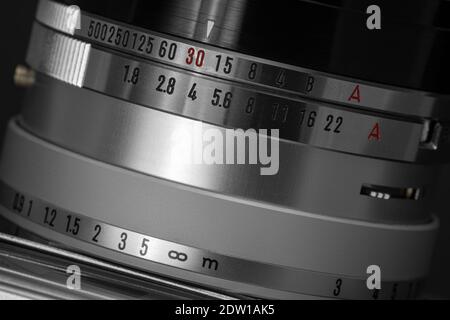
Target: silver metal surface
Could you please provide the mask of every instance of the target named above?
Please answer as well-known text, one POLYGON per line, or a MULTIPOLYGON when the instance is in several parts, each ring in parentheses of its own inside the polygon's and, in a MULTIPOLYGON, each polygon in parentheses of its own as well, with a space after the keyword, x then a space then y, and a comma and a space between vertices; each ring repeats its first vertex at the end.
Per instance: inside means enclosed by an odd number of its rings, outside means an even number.
MULTIPOLYGON (((399 293, 394 283, 416 282, 425 272, 428 250, 432 244, 437 224, 435 218, 428 224, 414 226, 361 223, 344 219, 335 219, 268 206, 192 190, 102 164, 50 145, 24 132, 15 125, 11 124, 1 168, 2 180, 7 184, 2 187, 2 216, 47 239, 114 261, 150 271, 166 266, 165 274, 176 274, 176 270, 192 270, 196 274, 210 276, 196 282, 205 283, 213 281, 217 287, 231 287, 243 293, 252 292, 245 286, 228 285, 219 279, 229 279, 240 283, 257 285, 267 290, 261 296, 270 296, 270 290, 336 297, 374 298, 373 293, 365 287, 367 263, 377 263, 383 268, 383 286, 376 298, 392 298, 392 294, 400 294, 403 298, 408 296, 409 287, 404 285, 399 293), (320 252, 311 252, 311 244, 322 246, 320 252), (178 201, 157 203, 164 196, 178 201), (133 206, 132 215, 124 214, 131 202, 133 206), (375 243, 382 246, 384 250, 370 250, 375 243), (353 257, 351 259, 338 259, 341 255, 353 257), (324 266, 333 272, 321 272, 324 266), (343 290, 335 290, 339 281, 343 290), (217 259, 217 271, 215 262, 203 258, 217 259), (7 187, 12 183, 18 187, 7 187), (279 247, 287 249, 280 252, 279 247)), ((193 279, 192 272, 177 275, 183 279, 193 279)))
POLYGON ((60 248, 32 241, 12 235, 0 233, 0 296, 4 291, 23 299, 172 299, 182 298, 189 299, 214 299, 229 300, 238 298, 203 288, 169 280, 158 276, 137 271, 60 248), (81 284, 79 289, 69 288, 66 283, 71 273, 67 273, 68 267, 75 265, 80 269, 80 280, 81 284))
MULTIPOLYGON (((144 23, 133 13, 125 19, 121 9, 115 18, 163 32, 154 32, 104 18, 52 1, 40 0, 27 57, 31 72, 17 72, 18 83, 30 85, 22 114, 10 122, 0 163, 0 216, 44 245, 0 233, 0 291, 14 298, 77 297, 64 289, 66 262, 80 263, 88 274, 82 296, 97 298, 137 297, 160 286, 168 296, 186 295, 225 299, 242 297, 281 298, 405 299, 415 296, 418 285, 427 274, 439 221, 430 211, 441 162, 450 160, 450 96, 371 83, 253 57, 248 53, 303 66, 302 52, 281 49, 292 47, 285 33, 280 34, 277 47, 272 36, 265 42, 264 19, 258 22, 262 32, 242 22, 253 12, 240 1, 163 2, 144 23), (280 138, 259 133, 257 137, 271 144, 272 164, 243 165, 191 163, 184 147, 210 130, 226 137, 227 128, 254 129, 280 129, 280 138), (376 264, 382 271, 382 290, 367 289, 368 267, 376 264), (269 165, 276 165, 276 175, 260 175, 269 165), (28 280, 32 293, 24 292, 28 280), (163 10, 160 21, 155 13, 163 10), (281 55, 269 53, 278 48, 281 55), (41 285, 49 291, 38 292, 41 285)), ((247 156, 252 151, 242 130, 235 133, 247 156)), ((375 80, 350 68, 342 73, 375 80)), ((327 59, 315 66, 340 73, 324 66, 338 62, 327 59)), ((273 23, 274 35, 285 31, 273 23)), ((312 50, 322 54, 320 44, 315 43, 312 50)))
POLYGON ((65 37, 58 37, 58 41, 57 43, 50 37, 41 37, 39 41, 30 41, 28 49, 30 53, 39 51, 46 47, 45 51, 49 58, 46 63, 40 63, 38 68, 41 71, 52 75, 59 80, 81 87, 83 85, 85 76, 87 71, 87 62, 90 56, 91 45, 87 43, 65 37))
POLYGON ((203 133, 212 128, 225 134, 225 129, 148 108, 141 107, 99 94, 89 90, 77 88, 46 77, 38 77, 36 85, 30 91, 22 113, 22 125, 36 135, 70 150, 98 160, 154 176, 207 190, 330 216, 353 218, 360 220, 400 223, 420 223, 429 219, 429 213, 426 209, 432 200, 433 182, 438 176, 438 167, 387 161, 328 151, 283 141, 279 141, 279 172, 272 176, 261 176, 261 165, 198 164, 181 160, 188 156, 180 151, 180 146, 194 139, 197 131, 203 133), (424 188, 424 197, 417 200, 399 199, 382 200, 361 195, 361 188, 366 184, 399 188, 424 188))
POLYGON ((198 76, 171 68, 123 57, 92 48, 88 45, 35 24, 27 59, 28 63, 38 71, 65 82, 142 105, 222 126, 243 129, 280 128, 280 138, 323 148, 368 156, 405 161, 411 161, 442 158, 449 153, 449 144, 442 140, 436 139, 431 150, 428 146, 428 127, 422 123, 391 119, 377 115, 359 113, 330 106, 315 104, 301 100, 293 100, 198 76), (74 56, 73 51, 82 53, 74 56))
MULTIPOLYGON (((382 267, 384 282, 414 282, 426 273, 428 257, 437 226, 435 217, 427 224, 411 226, 367 223, 326 217, 238 199, 190 188, 106 165, 61 149, 34 137, 11 123, 0 169, 1 181, 15 188, 3 188, 3 216, 24 228, 51 241, 116 262, 186 280, 262 297, 281 296, 273 291, 277 289, 287 294, 292 287, 278 271, 283 270, 306 272, 309 276, 294 279, 297 293, 310 294, 309 289, 321 290, 329 296, 334 296, 336 281, 340 278, 345 287, 338 295, 343 297, 348 294, 362 298, 372 298, 362 287, 368 265, 376 262, 382 267), (187 254, 187 259, 169 265, 140 257, 144 238, 149 239, 148 258, 168 256, 172 246, 181 249, 177 257, 183 260, 187 254), (218 266, 206 264, 207 273, 186 271, 195 266, 195 256, 200 253, 217 258, 218 266), (277 270, 275 274, 266 274, 259 279, 257 270, 252 267, 270 265, 267 270, 277 270), (93 241, 97 224, 113 232, 99 234, 98 242, 93 241), (323 275, 334 282, 320 280, 325 286, 317 285, 309 279, 319 279, 323 275), (124 238, 123 231, 128 233, 125 247, 118 248, 124 238), (150 253, 152 241, 159 250, 150 253), (311 250, 311 246, 320 244, 319 252, 311 250), (34 201, 28 218, 29 200, 34 201), (371 250, 375 245, 381 246, 384 250, 371 250), (260 289, 252 288, 250 284, 258 285, 260 289), (67 229, 68 214, 71 221, 67 229), (352 259, 340 259, 348 255, 352 259), (356 287, 345 284, 357 283, 356 287)), ((378 298, 390 298, 393 291, 379 292, 378 298)))
MULTIPOLYGON (((13 189, 0 182, 0 205, 20 216, 64 235, 118 252, 154 262, 230 280, 237 280, 265 287, 279 289, 292 292, 308 293, 314 296, 327 297, 337 297, 346 299, 371 298, 375 293, 377 298, 390 298, 405 299, 413 296, 415 282, 382 282, 382 290, 377 292, 367 289, 366 279, 347 279, 340 276, 324 274, 303 270, 288 269, 280 266, 269 265, 237 258, 229 257, 171 242, 135 232, 92 219, 88 216, 75 213, 65 210, 42 200, 13 189), (345 283, 345 290, 340 294, 332 294, 338 282, 345 283)), ((0 234, 0 241, 6 238, 0 234)))
MULTIPOLYGON (((450 97, 421 91, 399 88, 336 76, 312 70, 274 62, 203 44, 115 22, 81 11, 79 16, 81 29, 76 29, 74 24, 67 23, 74 19, 74 11, 66 5, 46 0, 40 0, 36 19, 43 24, 65 33, 111 48, 189 70, 217 77, 293 93, 315 99, 349 105, 359 109, 363 107, 391 113, 412 116, 435 118, 446 120, 450 120, 450 97), (171 46, 173 53, 169 54, 171 46)), ((233 29, 239 29, 239 23, 232 23, 233 29)), ((239 13, 238 8, 235 13, 239 13)))

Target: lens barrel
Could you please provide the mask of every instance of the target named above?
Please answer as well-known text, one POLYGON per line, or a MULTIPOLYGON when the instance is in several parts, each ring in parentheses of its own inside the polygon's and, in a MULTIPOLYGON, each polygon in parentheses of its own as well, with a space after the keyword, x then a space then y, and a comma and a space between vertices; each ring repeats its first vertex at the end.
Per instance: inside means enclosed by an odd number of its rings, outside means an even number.
MULTIPOLYGON (((58 1, 40 0, 26 59, 36 76, 28 91, 21 114, 10 122, 0 165, 0 194, 1 214, 22 228, 62 246, 112 262, 232 294, 268 298, 291 298, 318 297, 352 299, 403 299, 415 297, 429 267, 438 221, 431 209, 442 165, 450 159, 450 92, 444 80, 450 69, 447 57, 450 41, 450 26, 443 17, 448 10, 447 1, 376 1, 383 13, 382 29, 370 31, 366 26, 368 1, 293 1, 279 6, 272 2, 244 0, 220 1, 58 1), (188 147, 199 137, 210 144, 231 133, 233 142, 244 147, 244 159, 250 160, 254 151, 266 150, 271 162, 228 164, 229 158, 220 159, 217 154, 229 152, 229 139, 212 152, 214 163, 191 163, 188 147), (381 289, 367 288, 368 267, 376 264, 382 271, 381 289)), ((232 160, 240 157, 233 144, 232 160)))

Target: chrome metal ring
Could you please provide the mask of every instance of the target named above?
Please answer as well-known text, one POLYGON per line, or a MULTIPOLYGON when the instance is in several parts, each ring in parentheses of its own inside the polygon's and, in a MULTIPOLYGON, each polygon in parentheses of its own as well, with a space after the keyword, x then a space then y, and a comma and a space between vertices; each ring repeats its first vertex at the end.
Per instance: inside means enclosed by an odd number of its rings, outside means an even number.
MULTIPOLYGON (((190 145, 200 131, 200 138, 211 129, 218 130, 226 137, 225 128, 215 126, 122 101, 85 89, 81 89, 47 77, 37 77, 36 85, 30 89, 22 114, 22 125, 38 136, 70 150, 101 161, 150 175, 215 192, 330 216, 352 218, 359 220, 383 222, 388 221, 398 224, 414 224, 429 220, 429 213, 426 209, 432 200, 433 181, 438 173, 438 167, 425 165, 389 161, 329 151, 279 140, 279 164, 275 175, 261 175, 261 164, 233 165, 222 163, 211 164, 182 161, 183 157, 190 157, 181 146, 190 145), (388 200, 376 197, 385 190, 383 186, 394 192, 410 188, 421 192, 419 198, 405 196, 388 200), (374 197, 364 186, 373 186, 374 197)), ((244 131, 239 136, 246 136, 244 131)))
MULTIPOLYGON (((6 218, 39 235, 77 249, 140 268, 151 270, 168 267, 174 273, 187 271, 192 273, 183 273, 186 280, 194 274, 206 276, 217 281, 221 279, 294 294, 307 294, 326 297, 372 299, 407 298, 414 294, 416 280, 407 277, 398 280, 402 264, 414 263, 408 271, 419 279, 426 266, 426 254, 417 257, 411 248, 424 253, 432 242, 437 224, 435 217, 430 223, 416 226, 395 226, 382 224, 360 223, 343 219, 324 219, 319 216, 300 212, 294 215, 286 210, 266 207, 256 204, 242 203, 237 199, 222 199, 197 190, 180 190, 179 186, 114 168, 70 153, 29 135, 12 122, 9 132, 10 143, 6 146, 7 156, 0 169, 3 181, 0 185, 1 214, 6 218), (186 223, 195 214, 203 215, 206 220, 218 215, 223 217, 223 225, 236 220, 221 212, 235 206, 244 206, 248 209, 241 218, 253 220, 259 215, 258 224, 274 223, 272 215, 277 215, 278 222, 289 224, 293 219, 302 231, 287 227, 287 237, 258 239, 271 244, 260 248, 251 243, 236 248, 223 243, 219 238, 229 236, 230 229, 223 235, 214 233, 193 234, 182 232, 184 223, 178 213, 163 209, 141 210, 149 200, 148 195, 154 200, 162 192, 169 197, 181 192, 194 202, 185 207, 186 223), (380 291, 367 290, 364 261, 368 260, 361 256, 356 260, 338 262, 341 267, 326 265, 340 271, 344 265, 347 272, 329 273, 303 268, 299 265, 318 265, 333 258, 326 255, 335 253, 333 247, 342 245, 341 241, 348 244, 343 250, 350 253, 368 249, 368 256, 383 266, 385 277, 380 291), (274 263, 264 262, 267 258, 277 259, 272 253, 263 258, 263 252, 276 250, 279 244, 292 240, 294 234, 308 242, 321 238, 324 245, 323 251, 315 259, 307 260, 299 253, 308 250, 308 244, 295 241, 288 246, 298 247, 298 254, 289 255, 290 264, 283 259, 274 263), (132 219, 113 202, 122 201, 114 195, 116 190, 122 190, 130 193, 134 206, 132 219), (14 170, 11 166, 14 161, 39 165, 51 162, 50 170, 37 171, 27 166, 14 170), (385 235, 381 241, 386 244, 396 239, 384 252, 372 251, 367 246, 374 241, 379 244, 381 234, 385 235), (356 243, 346 236, 348 230, 365 235, 364 240, 356 243), (326 233, 305 232, 312 223, 326 233), (143 198, 137 193, 135 188, 129 189, 129 182, 136 187, 143 186, 143 198), (210 201, 218 212, 205 211, 204 205, 210 201), (157 230, 167 223, 173 228, 164 228, 164 237, 158 236, 161 232, 157 230), (403 248, 400 260, 392 262, 391 255, 399 256, 399 248, 403 248), (205 237, 211 237, 209 242, 199 247, 188 243, 204 243, 205 237), (77 201, 85 196, 98 201, 77 201), (68 196, 69 189, 76 193, 68 197, 61 197, 61 192, 68 196), (68 169, 74 170, 65 174, 54 174, 68 169), (236 254, 218 253, 224 250, 224 244, 228 251, 236 254), (174 214, 180 218, 173 220, 166 215, 174 214), (359 276, 347 276, 357 269, 359 276), (202 202, 194 201, 196 197, 203 198, 202 202), (216 250, 202 249, 213 246, 216 250), (96 183, 82 185, 91 180, 96 183), (332 244, 333 238, 340 243, 332 244), (88 167, 93 170, 79 170, 88 167)), ((249 235, 236 232, 237 243, 249 235)), ((179 206, 184 204, 164 202, 169 206, 179 206)), ((203 220, 194 220, 195 224, 200 224, 203 220)), ((211 229, 222 227, 218 225, 211 229)))
POLYGON ((230 280, 237 280, 265 287, 291 292, 307 294, 320 297, 337 297, 345 299, 393 298, 404 299, 411 297, 416 285, 414 281, 386 282, 381 283, 383 291, 374 291, 367 288, 365 279, 355 279, 304 270, 287 268, 226 256, 153 237, 149 235, 136 232, 93 219, 88 216, 68 211, 35 197, 14 189, 0 181, 0 205, 20 217, 58 233, 101 247, 138 258, 169 266, 230 280), (336 283, 341 283, 340 287, 346 286, 342 294, 336 294, 336 283))
POLYGON ((429 122, 420 123, 405 119, 400 120, 378 115, 368 114, 292 98, 286 98, 230 83, 193 74, 188 72, 103 51, 93 47, 87 43, 76 40, 35 24, 27 60, 34 69, 45 74, 68 83, 141 105, 203 121, 219 126, 246 129, 280 129, 280 138, 326 149, 361 155, 409 162, 420 161, 441 161, 450 155, 450 141, 440 132, 448 130, 437 123, 431 126, 429 122))
POLYGON ((256 85, 282 92, 298 94, 304 97, 346 105, 356 108, 366 108, 396 114, 445 120, 450 120, 450 97, 445 95, 372 83, 338 76, 263 59, 188 40, 138 28, 109 20, 83 11, 76 13, 71 7, 48 0, 40 0, 36 18, 42 24, 89 42, 184 69, 224 79, 256 85), (75 12, 80 21, 79 29, 73 22, 75 12))

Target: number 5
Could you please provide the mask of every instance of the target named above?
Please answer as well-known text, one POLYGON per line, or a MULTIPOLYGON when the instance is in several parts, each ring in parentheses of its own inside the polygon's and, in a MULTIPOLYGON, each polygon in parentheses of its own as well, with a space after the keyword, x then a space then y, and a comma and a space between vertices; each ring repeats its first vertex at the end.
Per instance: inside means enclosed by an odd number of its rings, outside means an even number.
POLYGON ((142 241, 140 253, 141 256, 145 256, 147 254, 149 246, 148 248, 148 245, 149 239, 145 239, 145 237, 142 241))

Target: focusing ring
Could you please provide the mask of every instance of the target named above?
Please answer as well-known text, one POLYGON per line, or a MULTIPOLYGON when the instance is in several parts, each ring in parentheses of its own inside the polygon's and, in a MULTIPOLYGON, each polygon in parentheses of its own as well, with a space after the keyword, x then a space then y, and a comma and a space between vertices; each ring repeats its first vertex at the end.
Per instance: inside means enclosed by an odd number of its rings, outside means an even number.
POLYGON ((179 277, 227 287, 236 287, 236 282, 242 283, 243 292, 256 294, 257 290, 249 285, 296 294, 307 294, 325 297, 372 299, 408 298, 414 295, 417 282, 425 271, 437 223, 435 217, 427 224, 412 226, 398 226, 352 222, 348 220, 322 218, 306 213, 293 214, 288 211, 230 199, 158 180, 108 166, 74 154, 49 144, 28 134, 12 121, 1 169, 0 202, 4 216, 36 234, 84 251, 94 253, 137 268, 159 270, 179 277), (382 266, 385 279, 380 290, 367 290, 364 265, 369 256, 382 266), (246 216, 239 219, 257 218, 253 225, 235 226, 236 216, 242 214, 237 207, 245 207, 246 216), (204 223, 217 218, 221 221, 203 232, 180 232, 180 228, 201 230, 204 223), (275 215, 278 224, 284 225, 284 237, 270 237, 277 228, 266 228, 273 225, 275 215), (265 233, 266 237, 249 238, 246 232, 250 228, 265 233), (310 244, 323 243, 322 251, 311 256, 310 244), (123 208, 130 200, 134 204, 132 216, 124 214, 123 208), (360 252, 383 242, 384 251, 373 250, 364 255, 360 252), (158 210, 148 210, 148 201, 165 205, 158 210), (318 271, 330 267, 330 261, 334 261, 333 268, 339 271, 333 273, 318 271), (290 255, 280 255, 280 246, 295 253, 290 255), (339 259, 344 254, 358 259, 349 263, 344 259, 339 259), (126 202, 116 194, 122 191, 129 195, 126 202), (185 216, 180 217, 175 207, 182 205, 185 216), (178 201, 160 201, 168 197, 176 197, 178 201), (255 240, 264 242, 264 246, 256 245, 255 240), (211 246, 216 250, 197 249, 211 246), (300 265, 314 266, 313 271, 300 265), (195 212, 199 219, 189 219, 195 212), (172 238, 183 239, 183 245, 172 238), (162 230, 166 233, 164 237, 158 237, 162 230), (353 237, 361 237, 361 241, 355 242, 353 237), (80 200, 86 196, 90 197, 90 201, 80 200), (206 210, 211 204, 215 211, 206 210), (92 182, 86 186, 87 177, 92 182), (235 225, 231 228, 225 227, 231 223, 235 225), (43 165, 44 170, 35 170, 43 165), (404 266, 408 266, 405 277, 404 266), (176 219, 169 218, 175 213, 176 219), (144 243, 149 245, 146 252, 144 243), (218 280, 236 281, 231 283, 218 280), (230 241, 222 241, 224 236, 230 241))

